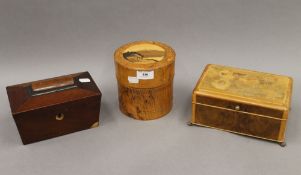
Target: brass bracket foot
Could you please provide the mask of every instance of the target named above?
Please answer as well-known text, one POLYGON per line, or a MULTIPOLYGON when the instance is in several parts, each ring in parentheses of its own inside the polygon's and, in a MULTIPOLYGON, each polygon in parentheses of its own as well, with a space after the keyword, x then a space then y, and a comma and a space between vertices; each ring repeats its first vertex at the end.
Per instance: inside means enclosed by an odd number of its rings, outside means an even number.
POLYGON ((187 122, 188 127, 189 126, 193 126, 193 123, 189 122, 187 122))
POLYGON ((278 144, 282 147, 286 147, 287 143, 286 145, 286 142, 282 142, 278 144))

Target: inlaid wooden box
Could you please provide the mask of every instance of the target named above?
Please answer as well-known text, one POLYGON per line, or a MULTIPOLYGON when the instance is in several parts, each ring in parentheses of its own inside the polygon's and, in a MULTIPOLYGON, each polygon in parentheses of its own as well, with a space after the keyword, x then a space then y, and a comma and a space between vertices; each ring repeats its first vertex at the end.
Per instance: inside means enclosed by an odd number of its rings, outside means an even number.
POLYGON ((119 106, 121 111, 128 116, 140 120, 150 120, 159 118, 169 113, 172 108, 173 96, 173 85, 175 61, 175 53, 173 49, 165 44, 159 42, 149 41, 138 41, 126 44, 117 49, 114 55, 117 83, 118 81, 119 106))
POLYGON ((99 117, 101 98, 101 93, 97 86, 88 72, 74 74, 38 81, 21 84, 7 87, 7 92, 11 108, 12 114, 16 124, 23 143, 23 144, 27 144, 55 137, 90 128, 97 127, 99 124, 99 117))
POLYGON ((285 146, 285 131, 290 107, 292 91, 292 78, 288 77, 229 67, 217 65, 207 65, 193 92, 192 103, 192 119, 190 124, 214 128, 235 133, 273 141, 281 143, 281 145, 285 146))

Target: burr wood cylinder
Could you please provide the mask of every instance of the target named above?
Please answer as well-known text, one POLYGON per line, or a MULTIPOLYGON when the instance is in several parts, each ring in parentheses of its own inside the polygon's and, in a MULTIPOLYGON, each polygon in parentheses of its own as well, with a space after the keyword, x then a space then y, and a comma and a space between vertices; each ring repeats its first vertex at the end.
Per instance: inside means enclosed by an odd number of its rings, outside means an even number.
POLYGON ((139 41, 131 43, 122 46, 116 50, 114 56, 115 60, 116 76, 118 83, 119 105, 121 111, 126 115, 135 119, 142 120, 150 120, 159 118, 169 113, 172 108, 173 94, 173 84, 175 60, 175 53, 172 48, 162 43, 149 41, 139 41))

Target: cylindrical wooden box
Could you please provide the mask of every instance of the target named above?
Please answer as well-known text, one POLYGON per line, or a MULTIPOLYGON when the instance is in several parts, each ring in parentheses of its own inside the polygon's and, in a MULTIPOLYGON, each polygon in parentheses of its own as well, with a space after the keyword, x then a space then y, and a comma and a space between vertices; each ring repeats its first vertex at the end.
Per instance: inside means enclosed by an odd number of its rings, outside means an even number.
POLYGON ((116 75, 118 83, 119 103, 120 110, 126 115, 135 119, 144 120, 150 120, 159 118, 169 113, 172 107, 173 93, 173 84, 175 60, 175 53, 172 48, 160 42, 144 41, 138 41, 124 45, 117 49, 114 55, 116 71, 116 75))

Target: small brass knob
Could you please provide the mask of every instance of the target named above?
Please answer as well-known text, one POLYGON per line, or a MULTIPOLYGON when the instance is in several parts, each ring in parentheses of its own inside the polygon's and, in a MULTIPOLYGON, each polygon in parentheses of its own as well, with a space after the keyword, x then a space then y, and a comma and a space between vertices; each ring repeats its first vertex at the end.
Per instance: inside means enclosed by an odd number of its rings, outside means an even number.
POLYGON ((62 113, 58 114, 57 114, 55 118, 56 120, 60 121, 64 119, 64 114, 62 113))
POLYGON ((236 105, 235 108, 236 111, 239 111, 240 110, 240 106, 238 105, 236 105))

